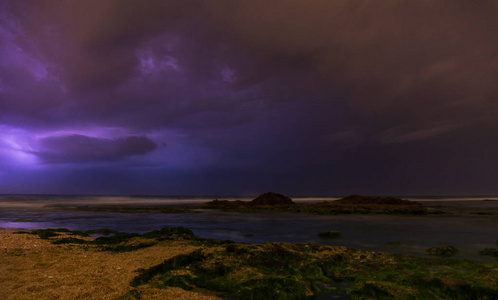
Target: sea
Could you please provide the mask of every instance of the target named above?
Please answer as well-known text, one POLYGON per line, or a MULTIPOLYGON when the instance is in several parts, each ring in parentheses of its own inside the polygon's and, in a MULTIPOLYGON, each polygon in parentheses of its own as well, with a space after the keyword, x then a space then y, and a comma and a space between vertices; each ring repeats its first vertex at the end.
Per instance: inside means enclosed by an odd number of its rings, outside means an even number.
MULTIPOLYGON (((252 213, 229 212, 217 210, 200 209, 187 213, 160 213, 156 211, 147 211, 135 212, 119 209, 129 207, 166 207, 174 205, 184 205, 199 204, 216 199, 237 200, 250 201, 251 197, 133 196, 55 195, 33 195, 5 194, 0 196, 0 230, 12 230, 21 231, 52 228, 66 228, 72 230, 85 230, 107 228, 122 232, 142 233, 168 226, 180 226, 188 228, 201 237, 247 243, 282 242, 299 243, 310 243, 358 248, 373 251, 382 251, 421 256, 426 256, 426 250, 431 247, 451 245, 463 249, 455 258, 487 260, 495 259, 481 256, 477 253, 484 248, 498 248, 498 197, 401 197, 405 199, 416 201, 433 209, 444 206, 449 207, 457 213, 426 215, 383 215, 377 214, 323 215, 269 211, 252 213), (339 239, 322 239, 317 234, 323 230, 336 230, 342 233, 339 239)), ((334 201, 341 197, 295 197, 294 202, 334 201)))

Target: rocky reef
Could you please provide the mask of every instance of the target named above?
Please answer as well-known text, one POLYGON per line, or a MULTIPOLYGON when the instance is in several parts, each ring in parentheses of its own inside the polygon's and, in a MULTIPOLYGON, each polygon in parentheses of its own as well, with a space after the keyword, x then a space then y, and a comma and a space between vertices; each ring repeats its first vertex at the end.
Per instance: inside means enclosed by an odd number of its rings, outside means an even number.
POLYGON ((256 198, 252 200, 249 204, 253 206, 272 206, 291 205, 295 204, 292 200, 292 199, 288 197, 281 194, 270 192, 259 195, 257 198, 256 198))
POLYGON ((391 197, 375 197, 355 195, 348 196, 338 200, 332 201, 324 201, 316 203, 294 203, 291 198, 280 194, 270 192, 261 195, 251 201, 242 201, 214 200, 203 204, 203 208, 210 208, 241 211, 275 210, 302 213, 327 214, 376 213, 379 214, 425 214, 429 213, 427 209, 417 202, 391 197))
POLYGON ((420 204, 416 202, 392 197, 376 197, 356 195, 351 195, 335 201, 334 200, 334 204, 347 205, 407 205, 420 206, 420 204))
POLYGON ((245 201, 237 200, 233 201, 225 200, 220 200, 216 199, 212 201, 205 203, 204 206, 211 208, 236 209, 252 208, 256 208, 275 207, 290 206, 295 204, 292 199, 284 195, 278 193, 268 192, 260 195, 256 198, 251 201, 245 201))
POLYGON ((311 244, 266 243, 253 245, 234 243, 212 246, 207 244, 202 248, 187 254, 176 256, 148 269, 143 270, 129 283, 134 289, 122 299, 139 299, 139 291, 147 287, 163 288, 176 287, 191 291, 200 290, 214 291, 219 296, 226 299, 305 299, 323 295, 330 297, 360 299, 496 299, 498 292, 496 285, 497 274, 494 270, 496 263, 453 260, 435 260, 373 252, 343 247, 324 246, 311 244))

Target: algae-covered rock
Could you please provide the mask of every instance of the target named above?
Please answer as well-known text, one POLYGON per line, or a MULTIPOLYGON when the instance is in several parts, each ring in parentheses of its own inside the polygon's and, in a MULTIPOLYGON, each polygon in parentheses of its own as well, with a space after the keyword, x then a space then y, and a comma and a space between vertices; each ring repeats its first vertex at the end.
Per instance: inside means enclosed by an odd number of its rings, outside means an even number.
POLYGON ((497 257, 498 259, 498 249, 492 248, 485 248, 479 252, 480 255, 487 256, 497 257))
POLYGON ((349 214, 353 213, 358 214, 374 213, 379 214, 417 214, 421 215, 429 213, 428 209, 416 202, 390 197, 376 197, 352 195, 335 201, 326 201, 315 203, 294 203, 291 198, 284 195, 276 193, 269 192, 259 196, 251 201, 244 201, 238 200, 232 201, 215 199, 202 205, 203 208, 214 209, 221 209, 230 211, 249 212, 253 212, 263 210, 273 210, 300 213, 326 214, 330 215, 341 214, 349 214))
POLYGON ((183 227, 164 227, 159 230, 155 230, 143 234, 133 233, 123 233, 107 229, 103 229, 83 231, 72 231, 64 228, 52 229, 40 229, 25 233, 38 235, 40 238, 49 240, 52 244, 77 244, 92 245, 103 251, 120 252, 127 252, 149 247, 156 245, 158 242, 166 240, 188 240, 193 241, 198 239, 191 230, 183 227), (92 239, 90 236, 94 234, 105 235, 92 239), (85 239, 77 238, 75 236, 87 238, 85 239))
POLYGON ((419 203, 412 201, 391 197, 376 197, 356 195, 351 195, 338 200, 334 201, 334 204, 347 204, 352 205, 371 204, 394 205, 416 205, 416 206, 420 205, 419 203))
POLYGON ((151 239, 164 240, 170 240, 189 239, 193 239, 196 237, 192 231, 191 230, 184 227, 164 227, 159 230, 154 230, 150 232, 148 232, 142 235, 142 237, 151 239))
POLYGON ((377 213, 400 214, 425 214, 429 213, 427 209, 417 202, 391 197, 377 197, 354 195, 352 195, 338 200, 332 201, 331 205, 321 205, 322 209, 327 209, 341 213, 377 213))
POLYGON ((216 199, 209 202, 203 204, 203 207, 208 208, 224 209, 233 210, 250 210, 271 207, 287 207, 294 204, 291 198, 277 193, 269 192, 260 195, 256 198, 249 202, 245 201, 237 200, 233 201, 225 200, 220 200, 216 199))
POLYGON ((293 205, 294 203, 291 198, 288 197, 281 194, 270 192, 259 195, 257 198, 256 198, 251 201, 250 204, 254 206, 270 206, 289 205, 293 205))
POLYGON ((203 206, 207 208, 228 209, 235 209, 244 208, 247 206, 248 202, 243 201, 239 200, 232 201, 228 200, 222 200, 216 199, 211 201, 210 201, 203 204, 203 206))
POLYGON ((351 299, 498 299, 498 290, 494 287, 498 279, 497 263, 461 260, 437 259, 427 259, 377 252, 372 252, 350 248, 308 244, 266 243, 262 244, 249 244, 233 243, 224 247, 202 248, 187 254, 178 255, 146 270, 141 270, 129 285, 143 289, 147 286, 157 288, 178 287, 189 290, 198 288, 214 292, 219 296, 226 299, 307 299, 311 297, 324 295, 328 299, 346 299, 346 294, 351 295, 351 299))
POLYGON ((331 230, 323 230, 317 235, 322 238, 336 238, 340 237, 341 233, 339 231, 331 230))
POLYGON ((462 251, 458 248, 454 246, 442 246, 440 247, 433 247, 426 250, 427 253, 432 255, 443 256, 452 256, 462 251))

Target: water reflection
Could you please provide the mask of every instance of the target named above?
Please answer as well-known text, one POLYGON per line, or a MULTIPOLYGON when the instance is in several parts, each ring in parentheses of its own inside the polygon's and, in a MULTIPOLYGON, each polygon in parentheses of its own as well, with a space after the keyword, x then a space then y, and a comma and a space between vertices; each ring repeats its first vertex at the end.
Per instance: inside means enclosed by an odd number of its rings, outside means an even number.
POLYGON ((104 228, 120 231, 141 233, 167 226, 182 226, 193 230, 195 234, 202 237, 250 243, 277 242, 314 243, 352 247, 376 251, 386 251, 419 255, 423 255, 428 247, 450 245, 461 247, 464 251, 456 257, 484 259, 476 253, 487 247, 496 247, 495 243, 498 238, 498 219, 493 216, 478 216, 472 215, 455 217, 450 215, 414 216, 379 215, 346 215, 330 216, 272 212, 256 213, 243 213, 206 210, 201 213, 126 213, 83 211, 74 210, 62 205, 54 206, 51 199, 51 206, 43 205, 38 200, 32 207, 25 203, 19 203, 0 206, 0 229, 15 230, 19 229, 30 230, 38 228, 67 228, 73 230, 84 230, 104 228), (317 234, 323 230, 336 230, 341 232, 340 239, 320 239, 317 234))

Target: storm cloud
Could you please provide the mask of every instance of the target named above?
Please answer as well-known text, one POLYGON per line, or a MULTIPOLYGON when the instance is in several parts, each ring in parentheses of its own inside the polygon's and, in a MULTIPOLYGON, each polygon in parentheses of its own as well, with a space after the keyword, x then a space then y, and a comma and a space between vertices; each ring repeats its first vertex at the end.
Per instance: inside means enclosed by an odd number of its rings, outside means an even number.
POLYGON ((33 153, 45 162, 52 163, 64 163, 108 161, 117 160, 134 155, 144 155, 156 149, 157 147, 156 143, 145 137, 140 137, 134 136, 115 139, 108 139, 91 137, 73 134, 74 135, 48 137, 41 139, 39 142, 41 150, 33 153))
MULTIPOLYGON (((498 88, 495 83, 498 78, 498 20, 495 16, 498 6, 495 1, 390 1, 374 2, 350 0, 328 1, 262 1, 174 1, 90 0, 86 1, 3 1, 0 5, 0 157, 0 168, 20 174, 36 168, 50 175, 53 190, 58 190, 62 177, 54 175, 60 166, 71 162, 71 169, 85 168, 88 179, 100 172, 116 173, 118 169, 101 169, 94 162, 114 162, 104 168, 119 168, 121 181, 108 182, 109 190, 119 190, 122 182, 137 182, 136 193, 167 193, 174 187, 189 193, 228 193, 225 183, 229 182, 233 193, 257 192, 261 189, 277 189, 299 194, 329 193, 497 193, 496 187, 490 184, 498 175, 494 168, 494 154, 498 147, 495 136, 498 88), (132 166, 118 163, 139 156, 132 166), (157 184, 147 184, 131 179, 137 176, 157 184), (190 182, 197 182, 193 191, 190 182)), ((9 191, 9 184, 0 185, 0 191, 9 191)))

